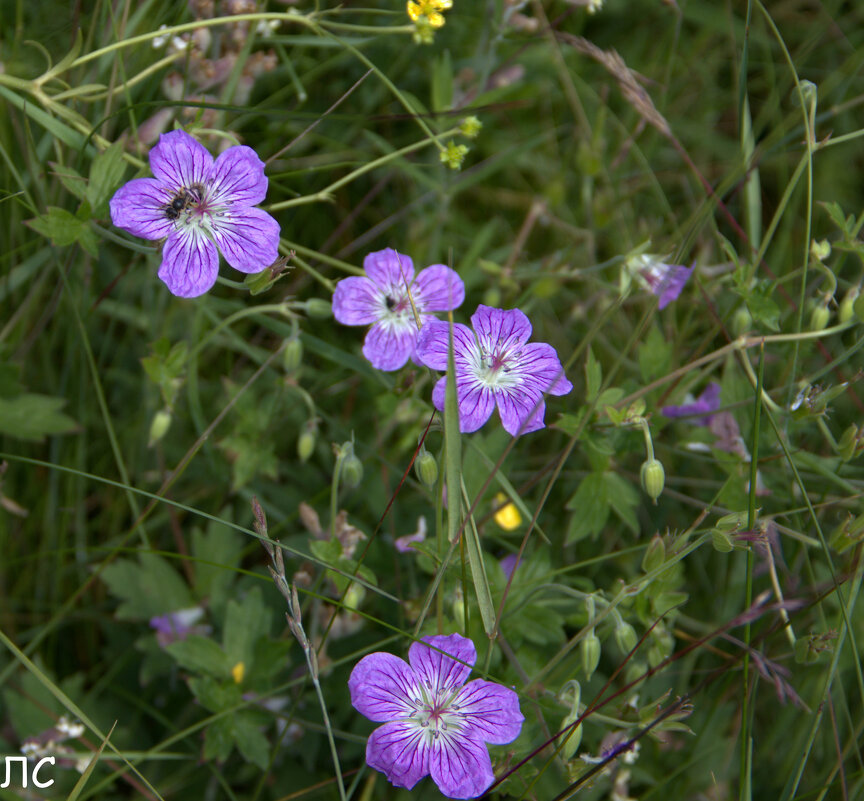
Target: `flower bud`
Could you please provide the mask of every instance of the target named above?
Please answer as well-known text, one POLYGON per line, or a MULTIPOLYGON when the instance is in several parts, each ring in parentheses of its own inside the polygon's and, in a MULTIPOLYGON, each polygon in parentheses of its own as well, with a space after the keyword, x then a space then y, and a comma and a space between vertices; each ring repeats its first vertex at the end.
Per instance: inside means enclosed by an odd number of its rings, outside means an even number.
POLYGON ((305 463, 311 456, 314 451, 316 443, 316 425, 311 421, 305 425, 298 439, 297 446, 297 451, 298 457, 302 463, 305 463))
POLYGON ((582 640, 581 645, 581 657, 583 670, 587 679, 590 679, 599 664, 601 653, 601 642, 592 629, 582 640))
POLYGON ((655 505, 663 490, 665 482, 665 471, 660 461, 655 458, 651 458, 646 460, 642 465, 640 472, 640 478, 643 489, 652 500, 655 505))
POLYGON ((753 326, 753 318, 748 308, 742 304, 738 308, 733 316, 732 323, 732 331, 736 337, 741 336, 752 330, 753 326))
POLYGON ((820 302, 812 309, 810 320, 810 330, 815 331, 823 330, 827 326, 830 319, 830 311, 826 305, 820 302))
POLYGON ((305 311, 308 317, 316 319, 329 319, 332 315, 332 307, 330 302, 319 298, 311 298, 304 303, 305 311))
POLYGON ((665 544, 659 534, 655 534, 645 552, 642 562, 642 571, 648 573, 660 567, 665 561, 665 544))
POLYGON ((171 412, 163 408, 155 414, 152 420, 149 432, 149 436, 148 447, 152 447, 157 442, 161 440, 165 435, 170 427, 172 420, 171 412))
POLYGON ((815 240, 811 240, 810 253, 813 258, 821 262, 827 261, 831 254, 831 244, 826 238, 818 242, 815 240))
POLYGON ((841 458, 845 463, 854 458, 859 447, 864 444, 861 439, 861 433, 855 424, 851 424, 843 433, 838 442, 838 451, 841 458))
POLYGON ((419 481, 428 489, 434 488, 438 478, 438 469, 437 462, 434 456, 423 447, 417 457, 414 466, 416 475, 419 481))
POLYGON ((616 627, 614 632, 616 640, 618 646, 625 655, 630 653, 636 646, 638 642, 638 638, 634 627, 629 623, 622 620, 616 627))
POLYGON ((275 282, 278 278, 278 273, 275 277, 269 266, 257 272, 246 275, 243 282, 253 296, 260 294, 268 290, 275 282))
POLYGON ((482 124, 476 116, 470 116, 463 119, 460 128, 463 135, 468 138, 475 138, 479 133, 482 128, 482 124))
POLYGON ((341 479, 344 486, 350 489, 354 489, 361 483, 364 471, 362 463, 354 452, 353 443, 349 441, 342 446, 341 479))
POLYGON ((443 150, 439 153, 440 161, 448 166, 451 170, 457 170, 461 169, 462 163, 469 150, 467 146, 463 145, 457 145, 452 139, 443 150))
POLYGON ((855 313, 855 303, 860 294, 860 287, 851 287, 847 292, 842 300, 839 308, 838 319, 841 324, 850 321, 853 317, 855 313))
POLYGON ((299 338, 293 337, 286 342, 283 351, 283 367, 288 374, 292 374, 297 371, 302 362, 303 351, 303 347, 299 338))
POLYGON ((574 756, 579 747, 582 737, 582 724, 581 722, 570 731, 568 730, 580 716, 579 709, 581 697, 581 688, 578 681, 573 681, 574 689, 574 695, 571 710, 564 718, 561 723, 559 730, 565 733, 561 735, 564 741, 561 748, 561 755, 567 761, 571 760, 574 756))

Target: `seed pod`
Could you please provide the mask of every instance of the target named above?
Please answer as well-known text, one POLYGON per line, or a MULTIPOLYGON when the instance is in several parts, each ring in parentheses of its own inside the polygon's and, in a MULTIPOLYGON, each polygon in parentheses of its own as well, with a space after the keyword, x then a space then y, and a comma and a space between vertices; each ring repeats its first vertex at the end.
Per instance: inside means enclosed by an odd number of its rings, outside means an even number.
POLYGON ((665 562, 665 545, 659 534, 655 534, 650 543, 643 556, 642 564, 642 568, 645 573, 649 573, 658 568, 665 562))
POLYGON ((307 423, 300 435, 297 444, 297 453, 301 462, 304 463, 309 459, 314 451, 316 443, 316 428, 314 424, 307 423))
POLYGON ((332 315, 332 308, 331 303, 319 298, 311 298, 305 302, 305 310, 308 317, 318 319, 329 319, 332 315))
POLYGON ((303 351, 303 347, 299 338, 293 337, 286 342, 283 351, 283 367, 288 374, 292 374, 296 372, 302 363, 303 351))
POLYGON ((860 294, 860 287, 853 287, 848 290, 840 304, 838 316, 838 320, 841 324, 850 321, 853 317, 855 313, 855 303, 860 294))
POLYGON ((712 543, 715 550, 722 553, 727 553, 732 551, 734 547, 731 537, 726 531, 715 529, 711 531, 712 543))
POLYGON ((414 466, 417 477, 420 482, 430 490, 435 487, 438 477, 438 469, 437 462, 434 456, 423 448, 416 458, 414 466))
POLYGON ((350 489, 354 489, 361 483, 364 471, 362 463, 354 453, 352 448, 351 452, 345 458, 341 466, 342 484, 350 489))
POLYGON ((830 311, 826 304, 820 303, 814 307, 810 319, 810 330, 815 331, 823 330, 827 326, 830 319, 830 311))
POLYGON ((733 316, 732 323, 732 330, 735 336, 741 336, 752 330, 753 324, 753 318, 746 305, 740 305, 733 316))
POLYGON ((572 732, 567 731, 580 716, 579 709, 581 697, 581 688, 577 680, 571 683, 575 686, 573 701, 570 712, 565 716, 561 723, 559 731, 566 732, 561 735, 564 740, 561 749, 561 755, 567 761, 571 760, 574 756, 581 742, 582 736, 582 724, 581 722, 573 728, 572 732))
POLYGON ((654 457, 645 461, 642 465, 640 473, 641 482, 643 489, 656 505, 658 499, 662 493, 665 483, 665 472, 661 462, 654 457))
POLYGON ((635 630, 633 626, 627 622, 622 620, 615 628, 615 636, 618 646, 624 654, 629 654, 636 646, 638 642, 638 638, 635 630))

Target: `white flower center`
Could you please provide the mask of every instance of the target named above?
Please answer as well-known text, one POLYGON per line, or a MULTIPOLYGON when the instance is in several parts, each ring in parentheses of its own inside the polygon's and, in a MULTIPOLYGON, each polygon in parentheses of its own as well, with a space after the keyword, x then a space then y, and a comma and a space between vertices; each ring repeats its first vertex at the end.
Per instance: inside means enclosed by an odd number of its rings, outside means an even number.
POLYGON ((508 351, 502 342, 497 341, 490 348, 484 343, 478 343, 475 349, 471 350, 470 359, 472 372, 483 385, 491 389, 505 389, 514 387, 521 383, 522 377, 519 369, 522 353, 521 348, 514 351, 508 351))
POLYGON ((414 710, 407 716, 423 734, 427 744, 431 744, 440 738, 447 739, 458 735, 462 731, 464 715, 459 706, 454 702, 459 693, 459 689, 451 690, 446 688, 435 690, 428 685, 421 685, 420 690, 420 696, 410 699, 414 710))
POLYGON ((211 186, 197 183, 187 187, 181 187, 163 207, 164 214, 170 220, 174 222, 175 228, 195 234, 204 234, 210 237, 224 215, 226 210, 224 206, 216 204, 210 192, 211 186))

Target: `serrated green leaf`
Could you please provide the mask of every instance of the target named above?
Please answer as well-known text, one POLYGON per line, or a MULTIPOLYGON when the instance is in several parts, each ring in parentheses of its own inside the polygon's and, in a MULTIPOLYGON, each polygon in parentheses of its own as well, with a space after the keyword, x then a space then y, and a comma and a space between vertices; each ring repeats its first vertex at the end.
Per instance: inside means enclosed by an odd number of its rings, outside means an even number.
POLYGON ((582 539, 587 536, 596 536, 604 527, 608 518, 610 508, 607 496, 607 481, 604 473, 590 473, 582 481, 574 494, 566 504, 566 508, 576 512, 572 519, 565 544, 570 544, 582 539))
POLYGON ((760 322, 769 329, 775 331, 779 331, 779 324, 780 310, 776 303, 766 294, 760 291, 753 291, 746 298, 746 304, 754 321, 760 322))
POLYGON ((263 771, 267 768, 269 761, 269 742, 262 732, 260 725, 255 715, 248 710, 242 710, 232 716, 233 724, 233 734, 237 748, 246 760, 256 765, 263 771))
POLYGON ((624 390, 618 387, 610 387, 603 391, 599 396, 595 405, 598 408, 604 408, 615 405, 624 397, 624 390))
POLYGON ((342 546, 336 538, 331 538, 327 540, 311 540, 309 546, 313 555, 328 565, 337 566, 342 554, 342 546))
POLYGON ((614 512, 629 529, 635 534, 639 534, 639 527, 635 512, 640 502, 640 494, 631 483, 616 473, 609 471, 604 474, 607 486, 607 496, 609 504, 614 512))
POLYGON ((147 620, 152 617, 192 607, 194 603, 188 588, 177 572, 163 559, 156 554, 140 553, 138 563, 128 559, 119 559, 105 568, 100 575, 113 595, 123 601, 118 608, 116 615, 120 620, 147 620))
POLYGON ((223 647, 229 663, 233 666, 242 661, 248 669, 252 664, 255 641, 269 633, 271 618, 270 610, 263 605, 260 589, 256 587, 247 593, 241 602, 229 601, 227 606, 225 626, 223 636, 223 647))
POLYGON ((558 418, 551 426, 563 431, 570 436, 576 436, 583 428, 583 420, 587 411, 586 407, 581 407, 575 415, 571 414, 560 414, 558 418))
POLYGON ((37 232, 48 238, 57 246, 66 246, 75 243, 80 237, 87 224, 79 218, 66 210, 58 207, 48 207, 48 213, 27 221, 27 225, 37 232))
POLYGON ((58 177, 65 188, 79 200, 85 200, 87 192, 87 182, 85 178, 73 168, 67 165, 63 165, 56 162, 48 162, 52 169, 52 174, 58 177))
POLYGON ((174 642, 166 646, 166 650, 178 663, 182 667, 194 673, 203 673, 219 678, 230 678, 233 664, 220 646, 213 639, 196 635, 190 635, 186 639, 174 642))
POLYGON ((94 158, 91 169, 89 182, 87 186, 87 198, 92 208, 94 217, 101 218, 108 214, 108 201, 122 182, 126 169, 126 164, 123 158, 123 143, 119 140, 94 158))
POLYGON ((203 755, 206 760, 212 760, 218 762, 224 762, 230 754, 235 743, 233 728, 233 723, 229 715, 216 720, 207 727, 204 746, 203 755))
POLYGON ((207 526, 206 533, 196 528, 192 534, 192 553, 200 561, 195 567, 195 591, 198 598, 208 598, 211 611, 218 617, 227 600, 227 596, 236 576, 235 570, 239 565, 244 543, 243 538, 227 525, 212 520, 207 526))
POLYGON ((45 436, 68 433, 78 428, 77 422, 59 410, 66 404, 66 399, 37 394, 25 393, 13 398, 0 398, 0 433, 24 440, 41 441, 45 436))
POLYGON ((208 675, 192 677, 188 683, 193 694, 203 707, 212 712, 217 713, 233 709, 242 703, 242 689, 232 680, 220 680, 208 675))

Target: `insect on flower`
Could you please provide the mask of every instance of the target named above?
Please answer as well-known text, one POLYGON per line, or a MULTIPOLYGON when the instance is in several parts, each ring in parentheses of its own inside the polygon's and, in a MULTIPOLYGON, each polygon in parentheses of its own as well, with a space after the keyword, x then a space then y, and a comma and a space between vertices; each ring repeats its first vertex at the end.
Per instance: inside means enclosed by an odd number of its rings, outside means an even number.
POLYGON ((190 135, 180 129, 162 135, 150 154, 150 165, 155 177, 134 179, 119 189, 110 202, 111 217, 115 225, 137 236, 152 240, 164 240, 159 276, 173 294, 182 297, 195 297, 209 290, 217 279, 220 250, 231 266, 244 273, 258 273, 277 259, 280 227, 273 217, 254 206, 265 198, 268 181, 264 174, 264 164, 250 147, 231 146, 216 159, 190 135))

